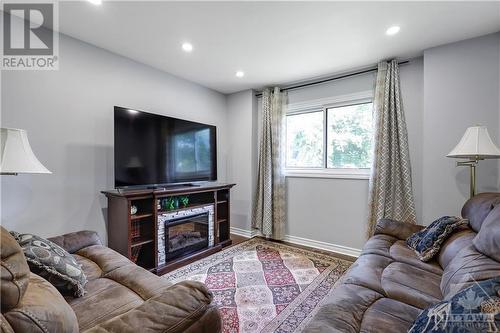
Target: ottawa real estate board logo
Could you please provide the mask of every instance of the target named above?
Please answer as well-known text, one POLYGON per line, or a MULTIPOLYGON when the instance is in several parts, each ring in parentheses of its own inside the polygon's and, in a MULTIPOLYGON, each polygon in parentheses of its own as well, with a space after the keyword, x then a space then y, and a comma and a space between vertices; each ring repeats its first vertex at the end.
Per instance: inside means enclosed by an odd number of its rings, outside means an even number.
POLYGON ((57 2, 46 1, 38 2, 36 0, 29 3, 13 1, 9 2, 2 1, 2 35, 3 39, 2 46, 2 55, 0 66, 2 70, 58 70, 58 56, 59 46, 58 21, 58 11, 57 2))

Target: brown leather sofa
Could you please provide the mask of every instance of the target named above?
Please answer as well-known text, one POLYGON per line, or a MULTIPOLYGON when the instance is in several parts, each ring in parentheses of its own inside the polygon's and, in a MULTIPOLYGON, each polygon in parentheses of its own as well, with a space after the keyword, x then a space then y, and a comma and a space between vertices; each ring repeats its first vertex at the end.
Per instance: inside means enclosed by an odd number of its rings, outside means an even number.
POLYGON ((211 304, 212 295, 203 284, 195 282, 183 282, 173 285, 135 264, 116 252, 104 246, 95 232, 85 231, 68 234, 50 239, 73 254, 83 267, 87 277, 86 294, 80 298, 62 295, 48 282, 39 276, 30 272, 22 250, 15 240, 5 229, 1 228, 1 282, 1 311, 0 324, 1 332, 41 332, 46 333, 103 332, 195 332, 212 333, 221 331, 221 317, 216 307, 211 304))
POLYGON ((397 333, 406 332, 423 309, 443 299, 447 299, 471 284, 473 280, 479 281, 500 276, 500 193, 483 193, 467 201, 462 210, 462 217, 469 219, 469 226, 455 233, 444 242, 438 255, 432 261, 425 263, 419 260, 413 251, 406 246, 405 239, 413 233, 423 228, 423 226, 407 224, 387 219, 379 221, 374 236, 369 239, 363 249, 362 253, 339 284, 326 299, 305 330, 306 333, 327 332, 372 332, 397 333))

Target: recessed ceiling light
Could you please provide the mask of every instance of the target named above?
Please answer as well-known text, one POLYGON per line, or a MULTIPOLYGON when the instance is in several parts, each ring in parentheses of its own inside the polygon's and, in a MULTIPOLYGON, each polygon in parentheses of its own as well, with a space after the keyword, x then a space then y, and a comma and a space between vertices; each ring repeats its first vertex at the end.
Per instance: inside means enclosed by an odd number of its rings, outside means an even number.
POLYGON ((235 73, 236 77, 240 78, 244 77, 245 74, 244 71, 238 70, 240 71, 238 71, 235 73))
POLYGON ((386 31, 386 35, 391 36, 396 34, 400 31, 400 27, 398 26, 393 26, 389 27, 386 31))
POLYGON ((193 48, 193 45, 190 43, 186 42, 182 44, 182 49, 186 52, 192 52, 193 48))
POLYGON ((95 5, 100 5, 102 4, 102 0, 88 0, 89 2, 95 5))

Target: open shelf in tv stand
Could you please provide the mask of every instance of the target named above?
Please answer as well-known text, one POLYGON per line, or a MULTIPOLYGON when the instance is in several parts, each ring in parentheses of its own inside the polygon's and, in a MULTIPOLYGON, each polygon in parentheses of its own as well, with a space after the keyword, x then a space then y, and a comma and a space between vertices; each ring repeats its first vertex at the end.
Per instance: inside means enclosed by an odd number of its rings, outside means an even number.
POLYGON ((221 250, 222 248, 231 244, 230 233, 230 190, 236 184, 207 183, 194 186, 180 186, 152 189, 134 189, 102 191, 108 200, 108 246, 145 268, 159 275, 166 273, 172 270, 221 250), (214 206, 214 246, 167 261, 164 265, 158 265, 158 216, 163 213, 204 206, 210 204, 214 206), (170 210, 158 209, 157 201, 168 197, 187 196, 191 199, 188 206, 170 210), (131 214, 132 205, 137 206, 136 214, 131 214))

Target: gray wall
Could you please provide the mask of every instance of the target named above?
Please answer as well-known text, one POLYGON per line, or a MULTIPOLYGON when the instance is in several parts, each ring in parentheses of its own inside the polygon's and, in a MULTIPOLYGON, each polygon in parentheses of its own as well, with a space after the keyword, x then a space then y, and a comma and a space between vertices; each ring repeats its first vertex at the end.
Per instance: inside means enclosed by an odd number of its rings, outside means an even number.
POLYGON ((228 168, 227 175, 228 181, 238 184, 231 190, 231 226, 240 229, 250 230, 251 224, 251 217, 252 201, 256 183, 255 178, 257 166, 257 118, 256 101, 253 90, 248 90, 233 94, 227 96, 228 137, 228 168))
POLYGON ((2 223, 6 228, 26 232, 31 232, 46 236, 84 229, 96 230, 106 239, 105 213, 106 199, 98 192, 114 187, 113 164, 113 105, 119 105, 216 125, 218 132, 218 152, 219 180, 226 180, 227 132, 226 99, 224 95, 68 37, 60 36, 60 69, 56 71, 6 71, 2 73, 1 101, 2 111, 2 127, 16 127, 26 129, 33 149, 38 158, 54 174, 50 175, 38 175, 2 176, 2 223))
MULTIPOLYGON (((458 142, 468 127, 477 124, 486 125, 494 142, 499 143, 499 83, 500 33, 433 48, 424 52, 424 123, 422 143, 423 155, 423 201, 424 221, 427 222, 445 214, 459 214, 461 206, 469 196, 469 176, 468 169, 464 167, 455 167, 456 160, 445 157, 458 142)), ((498 162, 494 160, 480 161, 477 169, 478 177, 478 192, 498 191, 498 162)))

